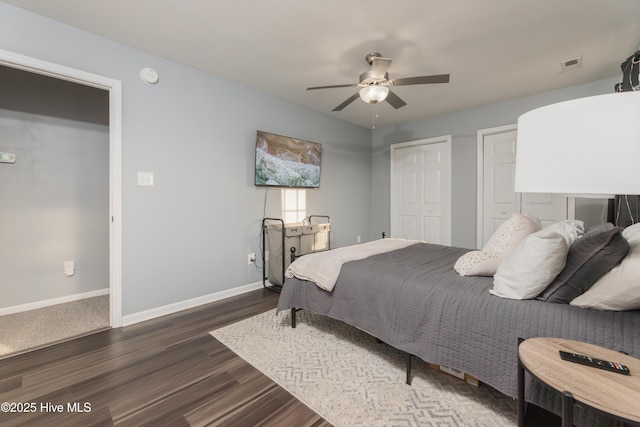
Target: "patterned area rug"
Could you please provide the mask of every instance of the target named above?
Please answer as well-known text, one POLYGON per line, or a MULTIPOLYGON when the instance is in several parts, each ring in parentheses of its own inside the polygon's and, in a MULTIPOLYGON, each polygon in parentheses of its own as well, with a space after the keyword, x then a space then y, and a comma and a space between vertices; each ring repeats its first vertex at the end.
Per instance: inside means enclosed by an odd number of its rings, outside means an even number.
POLYGON ((485 385, 474 387, 457 378, 431 368, 425 363, 414 357, 412 386, 405 384, 405 360, 403 354, 357 329, 335 320, 306 311, 298 312, 297 329, 290 328, 289 312, 276 315, 273 310, 211 332, 211 334, 244 359, 291 393, 335 426, 482 426, 491 427, 516 425, 516 402, 485 385))

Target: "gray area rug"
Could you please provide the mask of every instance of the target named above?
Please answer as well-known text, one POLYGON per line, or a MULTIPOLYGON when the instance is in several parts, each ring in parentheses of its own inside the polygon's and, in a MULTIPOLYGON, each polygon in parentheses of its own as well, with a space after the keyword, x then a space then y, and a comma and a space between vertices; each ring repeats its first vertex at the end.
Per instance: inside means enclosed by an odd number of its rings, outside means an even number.
POLYGON ((492 427, 516 425, 516 402, 485 385, 474 387, 457 378, 428 367, 426 363, 414 358, 412 386, 405 384, 405 360, 403 354, 357 329, 335 320, 306 311, 299 311, 297 329, 290 328, 289 312, 276 315, 274 310, 256 316, 211 332, 213 336, 326 419, 336 426, 481 426, 492 427))
POLYGON ((0 316, 0 357, 6 356, 41 347, 83 335, 93 331, 104 329, 110 326, 109 301, 109 295, 99 296, 23 312, 0 316))

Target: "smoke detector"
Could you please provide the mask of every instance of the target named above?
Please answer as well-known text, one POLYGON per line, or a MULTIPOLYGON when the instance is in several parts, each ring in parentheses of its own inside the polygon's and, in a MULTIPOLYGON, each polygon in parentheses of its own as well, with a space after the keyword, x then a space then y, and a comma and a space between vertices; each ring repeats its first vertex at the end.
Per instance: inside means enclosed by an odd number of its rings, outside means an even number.
POLYGON ((140 72, 140 78, 146 83, 152 85, 156 84, 159 80, 159 78, 158 74, 154 69, 150 68, 146 67, 148 68, 143 68, 140 72))

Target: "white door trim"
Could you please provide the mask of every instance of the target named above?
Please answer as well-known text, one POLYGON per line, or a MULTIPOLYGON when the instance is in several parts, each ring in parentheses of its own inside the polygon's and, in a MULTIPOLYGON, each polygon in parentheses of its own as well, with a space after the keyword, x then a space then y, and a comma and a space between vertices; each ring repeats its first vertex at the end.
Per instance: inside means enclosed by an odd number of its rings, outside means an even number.
POLYGON ((0 49, 0 65, 6 66, 23 70, 109 91, 109 124, 110 204, 111 214, 110 231, 110 323, 111 327, 122 327, 122 83, 117 80, 56 64, 17 54, 0 49))
POLYGON ((447 181, 448 188, 444 188, 442 192, 444 198, 443 205, 445 206, 447 214, 445 218, 446 222, 445 226, 447 230, 445 236, 450 245, 451 239, 451 163, 451 142, 452 138, 451 135, 446 135, 442 136, 391 144, 390 147, 390 219, 390 233, 391 237, 396 236, 396 218, 395 209, 397 196, 395 193, 395 160, 396 150, 409 147, 433 144, 444 143, 447 154, 448 161, 446 165, 449 175, 447 181))

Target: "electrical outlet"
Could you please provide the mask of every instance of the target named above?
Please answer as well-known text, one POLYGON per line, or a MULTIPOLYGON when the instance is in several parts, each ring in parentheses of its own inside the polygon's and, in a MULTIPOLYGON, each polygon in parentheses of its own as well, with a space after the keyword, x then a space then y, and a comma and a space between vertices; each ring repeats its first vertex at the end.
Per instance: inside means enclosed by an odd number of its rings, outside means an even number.
POLYGON ((248 254, 247 259, 249 265, 255 263, 256 261, 256 256, 255 252, 252 252, 248 254))
POLYGON ((75 268, 76 268, 75 264, 75 260, 71 260, 69 261, 64 261, 63 266, 65 275, 68 276, 73 276, 75 273, 75 268))

